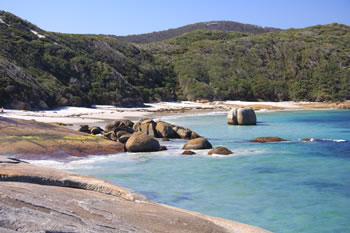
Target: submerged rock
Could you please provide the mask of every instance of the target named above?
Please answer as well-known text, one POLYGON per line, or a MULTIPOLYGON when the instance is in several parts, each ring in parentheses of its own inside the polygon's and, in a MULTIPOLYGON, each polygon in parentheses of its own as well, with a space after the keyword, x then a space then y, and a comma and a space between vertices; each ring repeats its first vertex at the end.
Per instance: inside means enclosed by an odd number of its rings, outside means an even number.
POLYGON ((158 141, 152 137, 142 132, 136 132, 131 135, 131 137, 127 140, 126 145, 126 150, 129 152, 148 152, 159 151, 160 149, 160 145, 158 141))
POLYGON ((258 137, 250 141, 252 142, 261 143, 276 142, 281 142, 286 141, 285 139, 278 137, 258 137))
POLYGON ((301 141, 314 141, 314 139, 312 138, 305 138, 301 139, 301 141))
POLYGON ((180 154, 185 155, 190 155, 197 154, 195 152, 188 150, 184 151, 180 154))
POLYGON ((212 146, 208 140, 202 137, 198 138, 190 140, 184 145, 183 149, 211 149, 212 147, 212 146))
POLYGON ((229 155, 234 153, 230 150, 224 147, 220 146, 218 147, 216 147, 208 152, 208 155, 218 154, 221 155, 229 155))
POLYGON ((234 108, 230 110, 227 115, 227 120, 228 124, 233 125, 256 125, 256 115, 253 109, 249 108, 234 108))

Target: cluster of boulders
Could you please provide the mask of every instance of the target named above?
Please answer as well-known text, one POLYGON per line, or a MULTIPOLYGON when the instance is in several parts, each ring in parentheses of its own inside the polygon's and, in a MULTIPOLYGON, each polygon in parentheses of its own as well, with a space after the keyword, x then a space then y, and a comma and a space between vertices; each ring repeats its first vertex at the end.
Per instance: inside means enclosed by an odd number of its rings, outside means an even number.
POLYGON ((135 123, 129 120, 122 120, 114 121, 106 125, 104 130, 99 127, 90 127, 87 125, 81 125, 78 131, 96 135, 101 134, 104 138, 125 144, 125 150, 129 152, 148 152, 166 150, 166 146, 161 146, 159 142, 156 138, 158 138, 162 141, 167 141, 170 139, 184 139, 189 140, 185 145, 183 149, 191 150, 206 149, 211 149, 212 146, 209 141, 190 129, 186 128, 162 121, 155 121, 151 119, 142 119, 135 123))
POLYGON ((154 138, 172 139, 176 138, 187 139, 192 139, 201 137, 196 133, 187 128, 186 128, 168 123, 169 122, 159 121, 155 122, 154 120, 150 119, 143 119, 135 123, 129 120, 122 120, 114 121, 106 125, 105 130, 103 134, 105 138, 112 140, 118 141, 125 144, 134 132, 141 132, 146 135, 150 136, 154 138))
POLYGON ((102 132, 105 131, 101 128, 97 126, 91 127, 90 127, 87 125, 81 125, 78 130, 81 132, 87 133, 95 135, 102 134, 102 132))
POLYGON ((183 147, 184 151, 183 154, 194 154, 196 153, 190 150, 213 149, 208 153, 209 155, 216 154, 226 154, 224 155, 232 154, 233 152, 223 147, 219 147, 212 149, 212 145, 209 141, 190 129, 186 128, 162 121, 155 121, 151 119, 142 119, 135 123, 129 120, 119 120, 108 123, 103 131, 100 127, 90 127, 87 125, 80 125, 79 131, 96 135, 101 134, 105 138, 110 140, 117 141, 125 145, 125 150, 129 152, 149 152, 165 150, 168 149, 164 146, 161 146, 157 137, 161 141, 169 141, 169 139, 184 139, 189 140, 183 147))
MULTIPOLYGON (((108 123, 104 130, 99 127, 90 127, 87 125, 81 125, 79 131, 96 135, 101 134, 105 138, 110 140, 117 141, 125 145, 125 150, 129 152, 149 152, 165 150, 168 149, 164 146, 161 146, 157 137, 161 141, 169 141, 169 139, 184 139, 189 140, 183 147, 184 150, 183 155, 191 155, 196 153, 191 150, 212 149, 207 153, 210 155, 216 154, 223 155, 233 154, 233 152, 224 147, 219 146, 213 149, 211 144, 207 139, 202 137, 197 133, 186 128, 162 121, 155 121, 152 119, 141 119, 135 123, 129 120, 119 120, 108 123)), ((227 116, 228 124, 237 125, 256 125, 256 116, 254 110, 250 108, 232 108, 227 116)), ((261 137, 251 140, 251 142, 258 142, 262 143, 267 142, 282 142, 286 140, 278 137, 261 137)))

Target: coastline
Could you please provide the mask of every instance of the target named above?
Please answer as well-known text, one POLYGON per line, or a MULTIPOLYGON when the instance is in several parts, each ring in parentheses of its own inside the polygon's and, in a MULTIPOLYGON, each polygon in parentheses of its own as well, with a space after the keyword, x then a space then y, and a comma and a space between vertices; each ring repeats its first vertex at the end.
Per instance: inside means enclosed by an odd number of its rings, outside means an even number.
POLYGON ((256 111, 290 111, 313 110, 350 109, 350 101, 335 103, 290 102, 258 102, 236 101, 194 102, 185 101, 177 103, 171 102, 165 102, 146 104, 146 106, 141 108, 126 108, 104 105, 96 105, 90 108, 80 107, 63 107, 51 110, 30 111, 24 110, 10 110, 6 109, 0 114, 2 131, 0 131, 0 141, 1 145, 0 154, 16 155, 17 158, 26 159, 42 160, 52 159, 57 161, 61 161, 72 156, 76 158, 94 155, 112 154, 124 151, 124 145, 113 141, 103 139, 102 137, 78 132, 79 125, 89 125, 89 127, 98 127, 105 128, 106 124, 116 120, 123 120, 127 119, 135 122, 141 119, 150 118, 157 120, 166 120, 180 116, 189 116, 213 114, 224 114, 232 108, 243 107, 248 107, 252 108, 256 111), (5 119, 10 119, 16 123, 9 128, 5 119), (13 128, 19 124, 26 125, 26 127, 13 128), (61 129, 72 130, 68 132, 61 129))
POLYGON ((6 110, 0 116, 28 120, 34 120, 39 122, 60 124, 75 130, 77 126, 81 124, 86 124, 103 127, 109 122, 114 120, 127 119, 135 121, 145 118, 158 118, 166 116, 174 116, 183 115, 202 114, 216 112, 227 112, 230 108, 245 107, 249 107, 255 110, 266 111, 283 111, 306 110, 348 109, 350 109, 350 101, 340 102, 332 102, 328 103, 320 102, 259 102, 237 101, 193 102, 189 101, 177 102, 179 103, 171 102, 149 103, 146 107, 136 108, 126 108, 104 105, 96 105, 91 108, 75 107, 63 107, 51 110, 32 111, 22 110, 6 110))
MULTIPOLYGON (((7 110, 0 117, 9 117, 12 119, 18 119, 18 122, 25 124, 19 119, 34 120, 32 123, 37 124, 41 127, 40 122, 55 123, 63 123, 65 128, 76 129, 79 124, 86 124, 100 126, 104 127, 109 121, 120 119, 129 119, 135 121, 145 117, 158 118, 183 115, 204 114, 219 112, 226 112, 232 107, 242 106, 247 107, 251 107, 256 110, 267 111, 289 111, 329 109, 343 109, 344 106, 350 106, 350 102, 342 103, 326 103, 322 104, 318 103, 295 103, 287 102, 283 103, 265 102, 255 102, 201 103, 187 102, 185 103, 164 103, 152 104, 147 108, 137 108, 131 109, 100 106, 93 108, 77 108, 67 107, 59 109, 47 111, 29 111, 7 110)), ((196 221, 201 221, 205 219, 214 224, 224 228, 229 232, 268 232, 261 229, 228 220, 211 217, 205 215, 160 204, 155 204, 157 209, 160 205, 166 208, 163 213, 169 213, 169 211, 175 211, 188 217, 184 218, 200 217, 196 221), (236 230, 241 228, 241 231, 236 230)), ((29 182, 18 181, 19 184, 11 182, 0 182, 4 189, 11 188, 15 189, 18 188, 25 190, 42 189, 47 189, 43 185, 33 184, 33 180, 37 179, 28 178, 29 174, 20 174, 21 179, 29 179, 29 182), (28 183, 34 186, 27 187, 28 183)), ((47 179, 51 181, 54 180, 50 171, 42 174, 43 180, 47 179)), ((80 182, 85 182, 92 177, 80 177, 80 182)), ((57 183, 70 183, 70 179, 65 179, 57 183)), ((144 207, 143 211, 150 211, 150 205, 144 207)), ((51 143, 56 143, 58 139, 54 139, 51 143)), ((25 159, 38 159, 38 157, 33 157, 25 159)), ((51 159, 55 160, 58 158, 52 157, 45 159, 51 159)), ((142 222, 145 216, 139 216, 142 222)), ((88 184, 83 187, 91 187, 88 184)), ((84 191, 84 195, 90 191, 84 191)), ((34 168, 39 170, 44 168, 34 168)), ((58 185, 59 189, 63 185, 58 185)), ((158 216, 161 221, 165 221, 158 216)), ((3 167, 0 171, 4 171, 3 167)), ((2 178, 5 176, 0 174, 2 178)), ((122 189, 124 187, 117 186, 122 189)), ((7 195, 15 195, 9 193, 7 195)), ((2 162, 0 165, 6 163, 2 162)), ((45 168, 49 170, 52 168, 45 168)))

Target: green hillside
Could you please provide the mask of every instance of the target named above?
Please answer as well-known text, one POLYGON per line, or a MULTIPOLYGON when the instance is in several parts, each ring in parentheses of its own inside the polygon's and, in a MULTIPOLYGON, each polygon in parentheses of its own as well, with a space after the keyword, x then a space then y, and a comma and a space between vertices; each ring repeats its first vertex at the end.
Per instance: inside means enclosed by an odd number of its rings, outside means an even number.
MULTIPOLYGON (((148 101, 157 100, 147 97, 143 98, 143 93, 151 94, 153 89, 163 86, 164 74, 168 71, 159 71, 153 64, 153 57, 145 51, 140 49, 129 43, 121 42, 115 38, 101 35, 77 35, 46 32, 35 26, 9 13, 0 12, 0 106, 7 106, 17 108, 45 108, 65 105, 80 106, 89 106, 93 104, 109 104, 127 106, 138 106, 143 105, 144 100, 148 101)), ((168 91, 161 93, 163 89, 158 92, 156 90, 151 96, 156 96, 160 99, 168 99, 172 92, 168 91)))
POLYGON ((293 29, 276 32, 257 34, 203 29, 183 34, 172 39, 156 43, 136 44, 121 41, 112 36, 67 34, 47 32, 9 13, 0 11, 0 106, 29 109, 54 107, 67 105, 78 106, 89 106, 93 104, 107 104, 127 106, 139 106, 146 102, 169 100, 196 100, 200 99, 217 100, 233 99, 250 100, 302 100, 317 101, 350 99, 350 26, 336 24, 322 25, 301 29, 293 29))
POLYGON ((274 33, 268 33, 257 35, 239 33, 202 30, 192 32, 165 42, 148 45, 142 45, 144 49, 153 54, 162 63, 170 63, 173 67, 178 84, 177 95, 179 99, 197 100, 202 98, 211 100, 230 99, 273 100, 277 101, 286 100, 306 100, 317 101, 350 99, 350 27, 345 25, 332 24, 299 29, 292 29, 274 33))

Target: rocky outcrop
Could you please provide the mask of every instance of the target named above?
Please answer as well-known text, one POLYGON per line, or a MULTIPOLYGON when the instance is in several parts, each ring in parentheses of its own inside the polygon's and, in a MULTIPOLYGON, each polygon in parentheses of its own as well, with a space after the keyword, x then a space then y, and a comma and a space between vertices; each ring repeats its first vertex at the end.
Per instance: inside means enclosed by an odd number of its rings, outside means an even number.
POLYGON ((66 157, 77 156, 83 156, 115 153, 124 151, 124 145, 114 141, 106 140, 102 137, 91 135, 85 133, 55 125, 25 120, 0 117, 0 154, 16 154, 16 157, 30 159, 48 157, 54 159, 62 159, 66 157))
POLYGON ((256 233, 267 233, 269 232, 260 228, 220 218, 211 217, 198 213, 152 202, 143 196, 131 190, 107 181, 64 171, 23 163, 5 163, 0 163, 0 182, 0 188, 1 192, 0 199, 0 232, 15 232, 19 229, 23 232, 71 232, 80 233, 91 232, 102 233, 138 232, 142 233, 151 232, 198 233, 207 232, 226 233, 230 232, 241 233, 245 232, 256 233))
POLYGON ((256 115, 253 109, 249 108, 234 108, 230 110, 227 115, 227 120, 228 124, 233 125, 256 125, 257 120, 256 119, 256 115))
POLYGON ((278 142, 282 142, 287 140, 284 139, 279 137, 258 137, 252 140, 251 141, 251 142, 260 143, 278 142))
POLYGON ((228 155, 233 154, 233 152, 225 147, 219 146, 220 147, 216 147, 209 151, 208 154, 209 155, 217 154, 220 155, 228 155))
POLYGON ((136 132, 131 135, 131 136, 127 141, 125 147, 126 145, 126 150, 129 152, 150 152, 159 151, 160 149, 160 145, 158 141, 152 137, 142 132, 136 132))
POLYGON ((208 140, 202 137, 198 138, 190 140, 184 145, 183 149, 190 150, 195 149, 193 150, 206 149, 211 149, 212 147, 212 146, 208 140))

